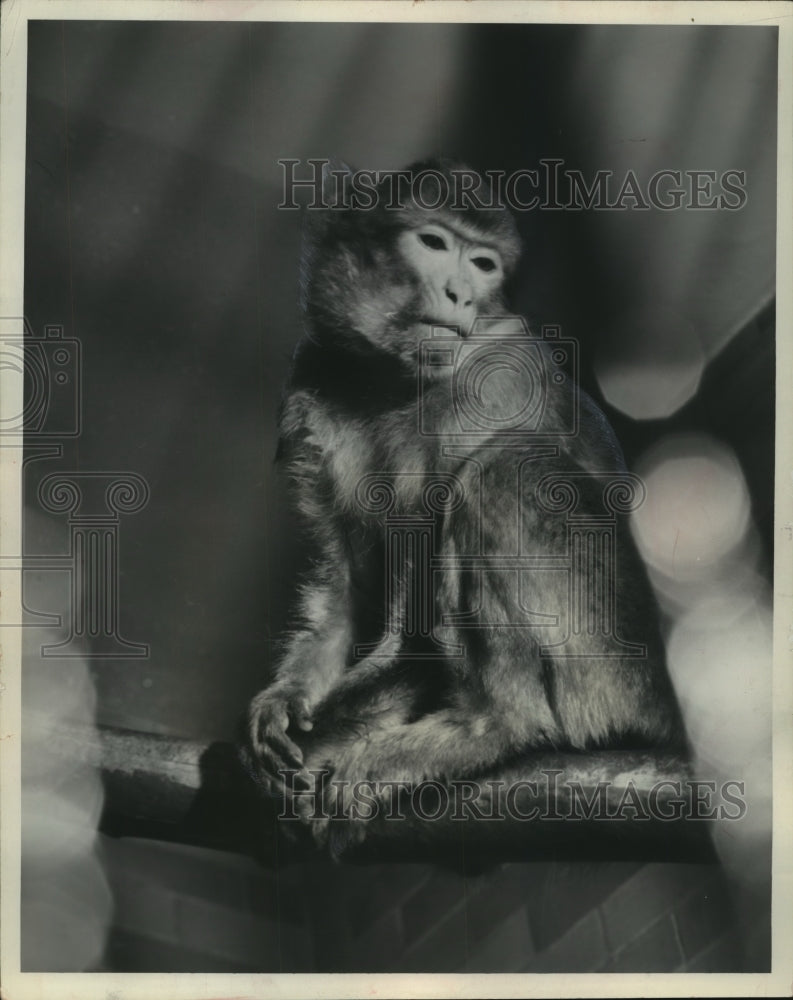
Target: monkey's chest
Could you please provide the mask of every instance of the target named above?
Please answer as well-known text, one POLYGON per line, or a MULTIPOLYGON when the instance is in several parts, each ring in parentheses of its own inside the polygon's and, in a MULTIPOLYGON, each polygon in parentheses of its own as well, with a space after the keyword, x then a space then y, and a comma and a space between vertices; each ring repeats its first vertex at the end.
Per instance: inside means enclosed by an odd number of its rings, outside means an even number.
POLYGON ((443 511, 457 481, 454 472, 459 460, 446 456, 436 440, 419 433, 419 408, 415 404, 373 416, 369 421, 334 419, 321 444, 321 461, 332 487, 335 506, 359 518, 380 523, 390 516, 426 516, 443 511))
POLYGON ((358 528, 349 544, 349 575, 354 638, 352 647, 359 651, 355 658, 376 647, 385 636, 400 634, 403 652, 420 653, 431 640, 432 624, 437 618, 437 572, 433 569, 434 528, 427 520, 398 516, 387 519, 378 529, 371 523, 365 531, 358 528))

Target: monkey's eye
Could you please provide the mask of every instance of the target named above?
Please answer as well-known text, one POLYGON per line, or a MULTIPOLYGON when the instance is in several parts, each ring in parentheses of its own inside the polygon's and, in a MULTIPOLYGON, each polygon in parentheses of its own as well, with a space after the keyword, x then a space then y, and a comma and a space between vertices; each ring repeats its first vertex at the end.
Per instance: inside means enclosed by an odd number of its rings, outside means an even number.
POLYGON ((496 262, 490 257, 479 256, 479 257, 472 258, 472 263, 480 270, 486 273, 493 272, 496 268, 496 262))
POLYGON ((419 233, 419 240, 427 247, 433 250, 446 250, 447 246, 445 240, 439 235, 432 233, 419 233))

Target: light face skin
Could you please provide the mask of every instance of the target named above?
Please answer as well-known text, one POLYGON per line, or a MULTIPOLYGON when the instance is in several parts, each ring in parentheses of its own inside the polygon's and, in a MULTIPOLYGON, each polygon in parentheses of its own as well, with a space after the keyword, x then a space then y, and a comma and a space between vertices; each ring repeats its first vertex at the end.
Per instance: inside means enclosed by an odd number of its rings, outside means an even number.
POLYGON ((421 320, 428 325, 448 325, 458 328, 461 336, 467 336, 477 315, 483 305, 497 298, 504 279, 503 263, 499 254, 492 248, 480 243, 473 243, 444 226, 432 223, 403 231, 398 237, 397 248, 401 256, 419 278, 422 284, 425 313, 421 320))

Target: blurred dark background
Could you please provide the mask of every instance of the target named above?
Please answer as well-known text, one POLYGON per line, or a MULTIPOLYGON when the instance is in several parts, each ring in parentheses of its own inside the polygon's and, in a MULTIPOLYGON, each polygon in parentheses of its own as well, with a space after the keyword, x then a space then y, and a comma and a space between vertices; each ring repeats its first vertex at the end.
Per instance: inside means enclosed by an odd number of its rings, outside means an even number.
POLYGON ((150 645, 150 659, 96 664, 100 721, 191 736, 228 738, 241 707, 266 678, 293 596, 299 544, 283 484, 273 474, 277 401, 301 326, 296 303, 300 214, 281 210, 281 157, 339 156, 361 168, 395 169, 432 152, 457 156, 484 170, 534 168, 541 157, 558 157, 589 179, 598 168, 647 179, 656 169, 746 170, 747 201, 741 211, 531 211, 518 217, 527 250, 515 287, 515 306, 536 324, 555 323, 580 342, 583 385, 603 401, 593 370, 601 350, 618 336, 623 359, 633 357, 647 379, 679 359, 684 382, 700 386, 674 415, 637 421, 605 402, 630 461, 670 427, 713 431, 739 454, 767 552, 772 521, 773 341, 768 325, 732 343, 773 297, 775 229, 775 29, 478 25, 104 23, 32 22, 29 40, 25 309, 34 332, 53 322, 81 341, 83 353, 83 432, 57 463, 34 462, 28 471, 28 498, 42 475, 60 469, 135 471, 151 485, 148 508, 121 523, 121 634, 150 645))
MULTIPOLYGON (((233 24, 52 21, 29 26, 25 273, 25 313, 34 334, 55 323, 82 345, 82 434, 65 444, 61 459, 29 461, 25 480, 28 555, 66 551, 68 528, 36 505, 37 484, 52 471, 131 471, 145 478, 152 493, 146 509, 120 520, 120 632, 127 640, 150 644, 147 659, 90 659, 98 723, 207 740, 230 738, 249 697, 268 679, 304 557, 284 482, 273 475, 277 403, 301 325, 297 302, 300 214, 281 210, 281 158, 340 157, 354 166, 390 170, 432 154, 454 156, 484 170, 536 168, 540 158, 559 158, 590 180, 600 168, 646 180, 657 170, 745 170, 746 204, 739 210, 530 211, 517 217, 527 250, 514 284, 514 307, 538 326, 556 323, 580 344, 582 385, 605 407, 632 464, 677 502, 652 508, 636 529, 664 610, 673 671, 704 758, 719 758, 720 739, 767 766, 769 655, 753 638, 768 636, 773 516, 776 28, 389 24, 233 24), (753 654, 736 665, 727 705, 735 724, 713 737, 709 697, 714 682, 708 644, 723 620, 738 625, 753 654), (690 557, 666 550, 692 515, 690 557), (710 595, 700 620, 689 613, 701 595, 710 595), (759 717, 745 697, 761 690, 759 717)), ((696 912, 678 920, 672 965, 694 960, 681 944, 680 920, 697 923, 696 912)), ((579 920, 587 894, 576 884, 564 928, 579 920)))

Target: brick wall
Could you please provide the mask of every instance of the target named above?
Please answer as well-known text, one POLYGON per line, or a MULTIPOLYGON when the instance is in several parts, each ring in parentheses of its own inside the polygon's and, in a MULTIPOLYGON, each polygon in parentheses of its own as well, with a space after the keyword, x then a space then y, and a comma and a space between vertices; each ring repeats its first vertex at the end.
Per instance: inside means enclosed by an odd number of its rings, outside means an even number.
MULTIPOLYGON (((466 874, 422 864, 336 865, 322 858, 289 866, 280 872, 265 870, 249 859, 225 852, 130 838, 103 839, 104 857, 117 904, 104 968, 124 971, 463 972, 597 972, 741 971, 747 967, 734 916, 731 896, 719 869, 710 865, 546 862, 504 864, 486 872, 466 874)), ((763 907, 751 920, 755 929, 768 915, 763 907)))
POLYGON ((600 864, 547 863, 506 864, 490 872, 470 876, 420 865, 390 865, 328 868, 313 875, 333 883, 321 919, 315 919, 318 971, 491 972, 593 972, 736 971, 742 968, 742 953, 729 892, 718 869, 709 865, 604 863, 600 864), (323 926, 331 925, 346 928, 323 947, 323 926))
POLYGON ((103 837, 101 842, 106 871, 115 899, 115 911, 103 968, 114 971, 214 972, 267 971, 312 971, 314 964, 308 918, 299 888, 300 872, 292 868, 280 873, 265 871, 251 859, 231 853, 151 840, 103 837))

